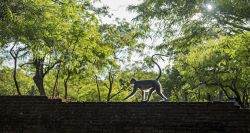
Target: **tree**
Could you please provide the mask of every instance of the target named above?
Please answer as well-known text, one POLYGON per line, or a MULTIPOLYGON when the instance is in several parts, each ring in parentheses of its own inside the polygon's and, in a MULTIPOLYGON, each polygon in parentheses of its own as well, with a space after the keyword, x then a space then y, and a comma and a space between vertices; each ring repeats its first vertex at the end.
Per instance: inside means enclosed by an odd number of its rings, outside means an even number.
MULTIPOLYGON (((9 68, 5 66, 4 66, 0 68, 0 95, 18 95, 18 93, 15 88, 16 87, 12 77, 13 75, 13 68, 9 68)), ((32 77, 31 79, 30 75, 24 73, 22 70, 18 69, 17 70, 16 72, 20 87, 20 93, 23 95, 27 95, 29 90, 31 89, 32 85, 32 77)))
POLYGON ((20 89, 17 79, 17 64, 18 58, 23 57, 27 54, 22 52, 27 48, 19 46, 18 45, 17 43, 14 43, 9 52, 11 56, 14 60, 14 64, 13 75, 14 82, 17 90, 18 95, 22 95, 20 91, 20 89), (17 48, 15 51, 14 48, 17 47, 17 48), (21 56, 20 54, 21 52, 21 56))
MULTIPOLYGON (((25 9, 24 11, 18 10, 14 8, 17 1, 4 2, 0 4, 7 9, 4 13, 6 14, 1 21, 1 27, 4 27, 1 31, 1 44, 8 46, 12 42, 16 42, 21 43, 29 49, 25 50, 30 53, 29 62, 24 64, 32 65, 34 70, 34 75, 33 79, 41 95, 46 95, 44 87, 44 78, 52 69, 60 63, 64 62, 63 64, 70 69, 75 67, 77 63, 74 61, 71 67, 66 65, 67 60, 84 57, 85 60, 91 60, 92 57, 97 54, 101 54, 103 52, 96 52, 103 48, 103 50, 106 49, 99 41, 100 36, 98 30, 98 21, 94 14, 87 10, 83 10, 86 4, 84 2, 70 1, 35 0, 37 1, 24 1, 21 3, 25 9), (66 53, 72 58, 64 57, 65 49, 67 49, 66 53), (88 51, 85 54, 84 51, 88 51)), ((78 62, 81 59, 77 59, 78 62)))
MULTIPOLYGON (((182 81, 180 84, 168 78, 166 85, 175 88, 177 85, 181 93, 187 91, 194 94, 190 95, 197 100, 202 100, 205 93, 206 92, 218 93, 217 89, 222 87, 218 86, 210 86, 200 82, 207 73, 211 77, 216 77, 218 73, 211 71, 204 72, 203 64, 196 64, 196 58, 201 60, 199 61, 206 64, 214 63, 214 60, 205 60, 208 58, 204 58, 212 54, 207 52, 209 48, 205 47, 201 52, 196 52, 202 47, 208 45, 210 46, 210 40, 218 39, 222 36, 233 36, 250 31, 249 24, 250 2, 243 0, 192 0, 188 1, 182 0, 178 1, 170 0, 155 0, 157 1, 144 0, 141 4, 134 6, 130 6, 129 9, 138 13, 137 17, 134 19, 148 37, 161 37, 163 41, 160 45, 156 47, 158 50, 166 53, 173 57, 173 68, 169 71, 168 77, 175 76, 171 79, 180 79, 182 81), (193 60, 193 62, 188 61, 186 59, 193 60), (200 57, 201 54, 205 57, 200 57), (194 88, 200 88, 198 89, 192 89, 194 88), (190 57, 196 55, 195 57, 190 57), (198 50, 194 51, 194 49, 198 50)), ((244 99, 242 92, 246 92, 248 91, 240 91, 239 97, 235 92, 229 92, 226 90, 229 94, 227 95, 235 95, 233 96, 242 98, 237 98, 238 103, 243 107, 246 106, 240 103, 247 97, 245 93, 244 99)), ((224 71, 225 74, 232 75, 233 71, 224 71)), ((244 85, 245 83, 240 82, 236 83, 244 85)), ((226 67, 232 67, 228 63, 226 67)), ((244 74, 241 73, 237 76, 244 75, 244 74)), ((234 40, 227 40, 233 42, 234 44, 234 40)), ((246 58, 241 60, 247 60, 246 58)), ((232 79, 228 80, 232 82, 232 79)), ((226 88, 230 90, 228 86, 226 88)), ((220 55, 218 58, 223 56, 220 55)), ((236 77, 235 75, 231 77, 236 77)))
MULTIPOLYGON (((25 48, 23 53, 27 53, 26 59, 20 64, 16 63, 20 57, 15 52, 11 52, 14 62, 15 69, 13 71, 16 76, 16 69, 20 65, 22 70, 30 76, 33 75, 33 80, 39 91, 40 95, 47 95, 46 91, 49 91, 54 97, 58 93, 64 92, 64 98, 83 99, 79 94, 75 94, 74 90, 81 92, 83 88, 88 87, 93 88, 93 84, 89 78, 83 78, 82 76, 89 76, 88 72, 102 77, 105 77, 102 74, 106 73, 107 68, 111 66, 117 65, 119 61, 123 60, 121 55, 125 55, 123 51, 127 50, 131 51, 136 50, 137 38, 142 35, 139 30, 127 22, 123 21, 117 20, 117 24, 99 24, 100 20, 97 16, 103 14, 108 16, 107 7, 97 8, 92 5, 91 1, 82 1, 80 2, 75 0, 71 1, 63 0, 61 1, 57 0, 53 1, 49 0, 21 1, 12 0, 10 1, 0 1, 1 10, 0 21, 1 30, 0 31, 0 43, 3 49, 7 49, 14 44, 11 43, 19 44, 25 48), (76 86, 76 82, 81 81, 81 83, 83 79, 87 81, 76 86), (49 78, 55 78, 55 80, 49 80, 49 78), (87 83, 89 85, 84 85, 83 83, 87 83), (64 91, 60 90, 64 87, 64 91)), ((93 94, 92 90, 82 94, 93 94)), ((100 100, 102 91, 100 86, 99 93, 100 100)), ((109 91, 110 97, 115 96, 109 91)), ((89 100, 93 100, 93 98, 89 98, 89 100)), ((117 79, 115 82, 119 82, 117 79)))
POLYGON ((184 90, 182 90, 182 88, 186 82, 184 80, 177 69, 174 66, 173 68, 169 67, 165 69, 165 75, 162 75, 162 81, 161 79, 162 86, 167 92, 168 96, 170 101, 183 101, 182 95, 184 90))
POLYGON ((163 44, 158 48, 166 48, 170 51, 167 52, 180 53, 187 52, 189 47, 202 43, 207 40, 217 38, 221 35, 232 35, 237 33, 241 33, 245 31, 250 31, 249 24, 250 2, 245 0, 188 0, 190 1, 182 0, 154 0, 156 1, 148 0, 144 0, 141 4, 134 6, 130 6, 129 9, 138 13, 137 17, 134 19, 139 22, 137 23, 144 31, 148 32, 152 31, 163 37, 163 44))
POLYGON ((222 37, 221 39, 217 40, 210 41, 207 43, 191 49, 189 54, 180 56, 178 62, 178 69, 185 78, 190 80, 197 85, 205 85, 209 87, 217 88, 223 90, 223 91, 229 100, 234 100, 243 108, 249 107, 249 100, 250 96, 249 93, 250 89, 249 72, 250 72, 248 68, 250 67, 249 60, 250 55, 249 54, 249 40, 250 36, 249 32, 244 34, 240 34, 233 37, 222 37))

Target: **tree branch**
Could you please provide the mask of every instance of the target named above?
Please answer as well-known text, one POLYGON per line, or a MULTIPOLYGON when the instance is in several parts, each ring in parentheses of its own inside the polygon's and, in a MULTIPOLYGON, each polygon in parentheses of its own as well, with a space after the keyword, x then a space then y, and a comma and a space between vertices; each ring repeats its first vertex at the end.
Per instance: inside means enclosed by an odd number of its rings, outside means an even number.
POLYGON ((222 22, 222 23, 230 25, 236 28, 238 28, 246 31, 250 31, 250 28, 239 25, 238 25, 234 23, 232 23, 223 19, 222 19, 219 17, 215 15, 213 15, 217 20, 222 22))
POLYGON ((21 64, 18 66, 23 67, 25 65, 33 65, 35 63, 31 62, 26 62, 28 63, 21 64))
POLYGON ((10 52, 10 53, 13 59, 14 58, 15 60, 16 56, 13 55, 17 55, 15 53, 13 54, 14 51, 13 50, 16 45, 16 43, 13 43, 15 44, 11 47, 10 52))
POLYGON ((53 65, 52 63, 52 65, 47 67, 46 69, 45 67, 45 71, 43 75, 43 76, 47 74, 48 74, 49 71, 55 67, 55 65, 58 65, 56 64, 61 63, 61 60, 56 61, 53 65))
POLYGON ((223 86, 221 84, 221 88, 222 90, 225 94, 228 99, 231 100, 236 99, 234 98, 229 96, 229 95, 223 86))
POLYGON ((122 89, 121 89, 116 93, 111 96, 110 95, 110 100, 122 92, 126 90, 126 88, 129 88, 124 86, 123 85, 122 89))

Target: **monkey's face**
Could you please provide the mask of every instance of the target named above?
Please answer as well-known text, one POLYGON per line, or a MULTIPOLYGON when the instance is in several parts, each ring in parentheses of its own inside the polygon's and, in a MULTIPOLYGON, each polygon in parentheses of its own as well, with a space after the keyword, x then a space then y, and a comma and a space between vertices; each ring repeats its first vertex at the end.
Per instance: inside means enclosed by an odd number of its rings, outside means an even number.
POLYGON ((130 84, 135 84, 136 81, 133 77, 130 81, 130 84))

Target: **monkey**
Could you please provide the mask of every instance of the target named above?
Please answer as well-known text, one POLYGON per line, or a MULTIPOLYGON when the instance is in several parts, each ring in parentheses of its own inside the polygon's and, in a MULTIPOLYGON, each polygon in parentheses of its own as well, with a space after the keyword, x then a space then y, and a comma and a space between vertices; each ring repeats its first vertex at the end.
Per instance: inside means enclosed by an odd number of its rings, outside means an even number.
POLYGON ((142 92, 142 103, 145 99, 145 91, 149 91, 148 96, 146 100, 147 103, 150 99, 151 95, 155 90, 156 92, 163 100, 164 101, 168 101, 168 100, 165 95, 161 92, 162 88, 160 83, 159 80, 161 76, 161 69, 158 63, 153 60, 154 56, 158 55, 162 56, 166 56, 167 55, 158 54, 154 54, 151 58, 152 62, 154 62, 157 66, 159 70, 159 74, 157 78, 154 80, 137 80, 133 78, 130 80, 130 84, 131 84, 135 85, 133 87, 133 91, 125 98, 123 99, 125 100, 129 98, 134 96, 138 89, 140 89, 142 92))

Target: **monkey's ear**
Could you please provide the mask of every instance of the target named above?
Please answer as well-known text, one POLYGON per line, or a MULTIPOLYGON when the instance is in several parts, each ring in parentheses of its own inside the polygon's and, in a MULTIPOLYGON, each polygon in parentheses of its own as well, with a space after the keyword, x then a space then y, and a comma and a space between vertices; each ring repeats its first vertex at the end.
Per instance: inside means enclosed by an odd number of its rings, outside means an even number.
POLYGON ((132 78, 131 81, 136 81, 136 79, 134 78, 132 78))

